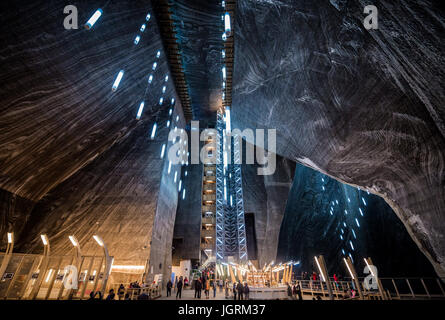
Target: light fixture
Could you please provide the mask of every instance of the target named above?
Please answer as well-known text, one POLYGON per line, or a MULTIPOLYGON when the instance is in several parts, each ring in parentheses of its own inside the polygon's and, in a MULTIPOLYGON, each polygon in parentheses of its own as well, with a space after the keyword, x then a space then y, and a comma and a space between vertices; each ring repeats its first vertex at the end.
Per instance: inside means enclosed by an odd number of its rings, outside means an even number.
POLYGON ((343 258, 344 262, 345 263, 350 274, 352 279, 354 280, 355 278, 352 272, 346 259, 347 258, 343 258))
POLYGON ((183 201, 185 198, 186 193, 186 189, 184 187, 182 197, 183 201))
POLYGON ((368 268, 368 270, 370 270, 372 276, 375 277, 375 275, 373 271, 373 270, 368 263, 367 259, 365 257, 364 260, 368 268))
POLYGON ((134 41, 134 44, 137 45, 138 44, 140 40, 140 36, 138 35, 137 35, 134 41))
POLYGON ((226 77, 226 68, 224 65, 222 69, 223 78, 225 81, 226 77))
POLYGON ((320 265, 317 257, 316 256, 314 257, 319 270, 322 277, 323 282, 326 282, 326 279, 320 265))
POLYGON ((144 102, 141 102, 138 110, 136 119, 139 120, 140 120, 142 113, 142 112, 144 108, 144 102))
POLYGON ((165 146, 166 148, 165 144, 163 144, 161 150, 161 159, 163 159, 165 152, 165 146))
POLYGON ((13 234, 10 232, 8 232, 7 235, 7 239, 9 244, 11 244, 13 241, 13 234))
POLYGON ((93 235, 94 240, 99 244, 99 246, 103 247, 104 245, 104 244, 101 238, 97 235, 93 235))
POLYGON ((148 79, 148 83, 151 84, 153 80, 153 75, 150 74, 148 79))
POLYGON ((41 237, 42 241, 45 247, 46 246, 48 245, 48 238, 46 234, 42 234, 41 237))
POLYGON ((157 51, 156 58, 159 58, 161 54, 161 52, 159 51, 157 51))
POLYGON ((154 62, 152 68, 152 70, 156 70, 157 64, 157 62, 154 62))
POLYGON ((151 137, 152 141, 154 139, 156 132, 157 128, 157 124, 155 122, 152 129, 151 137))
POLYGON ((168 174, 170 174, 171 170, 171 161, 169 161, 168 170, 168 174))
POLYGON ((159 101, 159 104, 162 105, 164 100, 164 99, 162 96, 159 101))
POLYGON ((162 93, 165 93, 166 89, 166 86, 163 86, 162 89, 162 93))
POLYGON ((146 17, 146 21, 149 21, 151 17, 150 13, 148 13, 146 17))
POLYGON ((71 235, 70 234, 69 239, 75 248, 76 247, 78 246, 78 243, 75 237, 71 235))
POLYGON ((147 25, 143 24, 140 29, 141 32, 144 32, 146 27, 146 26, 147 25))
POLYGON ((165 77, 165 82, 167 82, 169 78, 169 76, 167 74, 165 77))
POLYGON ((85 28, 88 30, 90 30, 98 20, 101 16, 103 13, 102 9, 99 8, 92 16, 87 22, 85 25, 85 28))
POLYGON ((114 82, 112 89, 112 91, 116 91, 117 90, 122 79, 124 74, 124 70, 120 70, 114 82))
POLYGON ((231 22, 230 15, 227 11, 224 16, 225 32, 227 36, 230 36, 231 32, 231 22))
POLYGON ((175 100, 173 97, 171 100, 171 105, 174 105, 175 101, 175 100))

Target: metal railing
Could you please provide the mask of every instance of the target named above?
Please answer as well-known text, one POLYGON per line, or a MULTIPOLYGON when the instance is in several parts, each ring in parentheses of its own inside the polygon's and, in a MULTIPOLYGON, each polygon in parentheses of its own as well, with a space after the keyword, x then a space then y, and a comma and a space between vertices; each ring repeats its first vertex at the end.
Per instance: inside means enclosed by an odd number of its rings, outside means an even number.
MULTIPOLYGON (((383 288, 383 295, 378 289, 370 290, 366 289, 363 284, 364 278, 359 278, 360 288, 363 294, 363 298, 368 300, 395 299, 401 300, 406 299, 445 299, 445 292, 444 290, 445 278, 379 278, 383 288)), ((357 290, 354 282, 350 279, 339 281, 335 281, 331 277, 332 291, 334 298, 339 299, 359 299, 358 293, 353 297, 350 296, 351 289, 357 290)), ((300 280, 298 279, 293 282, 300 284, 302 293, 314 296, 318 295, 325 296, 329 296, 327 284, 319 280, 300 280)))

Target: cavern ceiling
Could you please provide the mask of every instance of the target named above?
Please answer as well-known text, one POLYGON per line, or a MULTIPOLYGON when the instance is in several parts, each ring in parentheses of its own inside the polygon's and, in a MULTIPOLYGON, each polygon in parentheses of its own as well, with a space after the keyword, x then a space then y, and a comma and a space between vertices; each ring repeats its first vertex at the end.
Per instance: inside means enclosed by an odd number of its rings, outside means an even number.
MULTIPOLYGON (((409 1, 375 0, 373 4, 379 9, 379 30, 366 30, 363 26, 365 0, 237 0, 233 25, 234 59, 232 90, 232 127, 277 129, 277 153, 283 160, 282 177, 262 181, 266 189, 279 183, 282 191, 270 205, 284 213, 286 198, 292 183, 291 167, 296 162, 312 168, 343 182, 383 197, 396 213, 416 244, 428 258, 439 275, 445 275, 445 61, 444 57, 445 11, 434 1, 409 1)), ((105 232, 107 224, 130 238, 143 227, 144 211, 127 205, 129 201, 140 200, 146 210, 161 210, 159 203, 168 207, 170 198, 152 191, 162 185, 161 178, 154 173, 168 170, 150 156, 151 152, 159 152, 162 143, 137 148, 134 143, 142 143, 138 135, 148 135, 155 120, 166 128, 167 114, 159 105, 162 87, 166 84, 165 101, 176 98, 176 113, 182 114, 180 97, 159 26, 157 7, 147 0, 113 1, 104 8, 106 14, 92 31, 62 29, 64 1, 38 1, 22 3, 9 0, 0 3, 3 21, 0 26, 0 81, 0 183, 1 235, 12 228, 16 230, 19 240, 31 242, 35 228, 51 233, 51 226, 63 228, 54 237, 66 238, 67 230, 87 216, 92 218, 86 224, 102 223, 96 228, 105 232), (131 42, 149 11, 153 13, 137 50, 131 42), (111 95, 111 86, 118 72, 125 68, 125 84, 111 95), (145 97, 145 108, 141 122, 135 119, 141 97, 145 97), (147 79, 157 61, 157 69, 151 89, 147 91, 147 79), (122 223, 128 209, 132 212, 130 223, 122 223), (105 190, 116 197, 98 197, 105 190), (74 187, 80 182, 84 196, 74 187), (113 203, 120 209, 113 213, 113 203), (134 171, 124 172, 125 165, 134 171)), ((200 120, 204 126, 213 125, 221 98, 221 1, 171 1, 172 18, 194 120, 200 120)), ((80 21, 86 21, 96 9, 104 5, 104 0, 76 1, 80 21)), ((139 261, 146 258, 145 250, 152 240, 149 236, 140 236, 134 242, 139 261)), ((263 238, 271 227, 278 243, 279 227, 263 225, 263 238)), ((171 228, 174 208, 169 207, 169 219, 160 223, 171 228)), ((78 231, 85 239, 92 236, 77 225, 78 231)), ((166 184, 167 195, 174 194, 173 186, 166 184)), ((125 252, 134 249, 123 245, 118 250, 125 252)), ((22 245, 23 250, 35 249, 33 245, 22 245)), ((264 238, 261 250, 268 250, 264 238)), ((159 219, 150 215, 150 223, 159 219)), ((161 241, 163 234, 153 241, 161 241)))

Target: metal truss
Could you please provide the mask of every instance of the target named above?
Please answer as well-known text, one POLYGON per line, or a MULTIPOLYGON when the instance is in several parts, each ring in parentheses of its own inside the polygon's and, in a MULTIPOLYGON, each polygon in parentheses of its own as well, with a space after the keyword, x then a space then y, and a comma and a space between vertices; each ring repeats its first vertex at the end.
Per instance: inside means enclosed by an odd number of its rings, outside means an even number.
POLYGON ((230 136, 228 137, 226 146, 224 146, 224 138, 225 120, 222 113, 218 111, 217 120, 217 130, 218 134, 217 141, 216 187, 216 257, 217 261, 227 261, 227 257, 233 256, 237 259, 239 263, 248 263, 245 225, 243 195, 240 154, 240 145, 238 137, 234 137, 233 142, 230 136), (235 163, 224 166, 224 151, 228 152, 235 163))

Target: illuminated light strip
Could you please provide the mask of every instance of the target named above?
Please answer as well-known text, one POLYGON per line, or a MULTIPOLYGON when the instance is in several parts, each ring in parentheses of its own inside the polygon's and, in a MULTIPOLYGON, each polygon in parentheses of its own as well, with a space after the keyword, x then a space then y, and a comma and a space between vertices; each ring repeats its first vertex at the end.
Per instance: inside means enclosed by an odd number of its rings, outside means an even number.
POLYGON ((49 271, 46 279, 45 282, 49 282, 50 276, 51 278, 52 272, 55 270, 51 269, 49 271))
POLYGON ((347 264, 346 258, 343 258, 344 262, 345 263, 350 274, 352 279, 354 280, 355 278, 350 268, 348 262, 347 264))
POLYGON ((120 70, 114 82, 112 89, 113 92, 117 90, 122 79, 124 74, 124 70, 120 70))
POLYGON ((355 220, 358 227, 360 227, 360 225, 356 217, 355 220))
POLYGON ((166 89, 166 86, 163 86, 162 89, 162 93, 165 93, 166 89))
POLYGON ((156 56, 156 58, 159 58, 161 54, 161 53, 158 49, 156 56))
POLYGON ((13 241, 12 237, 12 233, 8 232, 7 235, 8 242, 10 245, 13 241))
POLYGON ((318 260, 316 256, 314 257, 316 262, 321 275, 323 279, 323 282, 326 282, 326 279, 320 265, 318 260))
POLYGON ((157 66, 157 62, 154 62, 152 68, 152 70, 156 70, 157 66))
POLYGON ((138 44, 140 40, 140 36, 138 35, 137 35, 134 41, 134 44, 137 45, 138 45, 138 44))
POLYGON ((184 201, 186 193, 186 189, 184 187, 183 192, 182 198, 184 201))
POLYGON ((153 75, 150 74, 148 79, 148 83, 151 84, 153 80, 153 75))
POLYGON ((102 240, 99 236, 95 235, 93 235, 94 240, 102 247, 104 246, 104 244, 102 240))
POLYGON ((137 113, 136 119, 139 120, 140 120, 142 113, 142 112, 144 108, 144 102, 141 102, 137 113))
POLYGON ((222 69, 223 78, 225 81, 226 77, 226 69, 225 65, 222 69))
POLYGON ((177 171, 175 171, 174 181, 176 184, 177 178, 177 171))
POLYGON ((163 143, 161 150, 161 159, 164 157, 166 145, 164 144, 163 143))
POLYGON ((75 248, 76 247, 78 246, 78 244, 75 238, 73 237, 75 236, 71 236, 70 234, 69 239, 75 248))
POLYGON ((45 234, 41 235, 42 243, 43 241, 44 246, 48 245, 48 240, 47 235, 43 235, 45 234))
POLYGON ((143 24, 140 29, 141 32, 144 32, 146 28, 146 26, 147 25, 143 24))
POLYGON ((157 128, 157 124, 155 122, 152 129, 151 137, 152 141, 155 137, 157 128))
POLYGON ((87 22, 85 25, 85 28, 88 30, 90 30, 98 20, 101 16, 103 13, 102 9, 99 8, 92 16, 87 22))
POLYGON ((376 277, 372 269, 368 263, 367 259, 365 257, 364 260, 367 266, 370 271, 372 276, 375 277, 376 277))
POLYGON ((149 12, 146 17, 146 21, 149 21, 151 17, 151 15, 149 12))
POLYGON ((231 26, 230 15, 227 11, 224 16, 225 28, 225 30, 226 36, 230 36, 231 32, 231 26))
POLYGON ((182 187, 182 180, 180 180, 179 183, 178 192, 180 192, 182 187))

